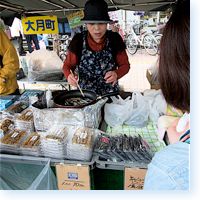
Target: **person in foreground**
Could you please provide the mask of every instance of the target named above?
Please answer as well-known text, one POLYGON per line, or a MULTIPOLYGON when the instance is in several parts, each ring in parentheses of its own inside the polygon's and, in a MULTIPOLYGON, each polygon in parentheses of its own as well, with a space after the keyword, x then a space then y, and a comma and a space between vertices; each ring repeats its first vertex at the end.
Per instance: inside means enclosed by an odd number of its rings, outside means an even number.
POLYGON ((179 0, 177 3, 176 8, 166 25, 163 34, 160 50, 159 73, 159 80, 164 97, 169 104, 184 111, 185 113, 184 117, 179 120, 174 122, 172 126, 167 131, 169 136, 173 136, 173 143, 164 148, 162 151, 156 153, 148 167, 144 185, 144 190, 189 190, 189 161, 190 139, 189 117, 190 107, 190 44, 189 40, 190 34, 190 4, 189 0, 179 0))
MULTIPOLYGON (((17 71, 18 73, 19 67, 19 61, 18 56, 16 50, 6 34, 3 29, 3 26, 0 25, 1 29, 0 27, 0 96, 2 95, 19 94, 19 91, 16 76, 17 71)), ((2 23, 1 20, 0 23, 2 23)))
POLYGON ((94 0, 90 0, 86 2, 84 10, 84 18, 81 20, 86 23, 87 31, 82 32, 75 35, 72 40, 69 47, 67 57, 65 61, 63 66, 63 70, 64 74, 70 85, 77 86, 77 81, 81 88, 90 90, 95 92, 96 94, 101 95, 111 92, 118 92, 119 90, 118 80, 129 72, 130 66, 127 55, 125 49, 125 45, 120 35, 116 32, 108 31, 107 26, 108 23, 112 22, 109 17, 108 12, 108 7, 105 1, 94 0))

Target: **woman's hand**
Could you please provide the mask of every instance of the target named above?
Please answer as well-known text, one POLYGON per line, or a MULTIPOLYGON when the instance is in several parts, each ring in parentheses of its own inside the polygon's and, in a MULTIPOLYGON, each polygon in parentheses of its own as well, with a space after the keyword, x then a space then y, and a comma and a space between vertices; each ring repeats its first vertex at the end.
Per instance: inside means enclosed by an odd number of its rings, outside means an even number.
POLYGON ((117 81, 117 73, 114 71, 109 71, 105 74, 104 78, 106 81, 106 83, 111 83, 113 87, 116 83, 117 81))
POLYGON ((68 79, 67 77, 68 83, 72 86, 77 87, 78 78, 79 77, 75 75, 75 77, 73 74, 69 74, 68 79))

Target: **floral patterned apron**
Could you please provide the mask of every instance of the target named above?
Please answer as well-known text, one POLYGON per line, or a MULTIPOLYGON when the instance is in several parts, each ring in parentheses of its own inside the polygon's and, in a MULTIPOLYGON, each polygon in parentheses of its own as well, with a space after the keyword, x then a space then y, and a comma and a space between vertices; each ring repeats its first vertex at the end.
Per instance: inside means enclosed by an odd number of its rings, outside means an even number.
POLYGON ((85 33, 83 36, 83 43, 82 54, 78 68, 79 82, 80 87, 83 89, 87 89, 93 91, 97 94, 99 95, 103 95, 112 92, 119 92, 119 88, 118 81, 113 87, 111 83, 107 83, 104 79, 106 72, 111 71, 116 69, 116 65, 113 58, 111 47, 110 48, 109 43, 108 39, 107 39, 105 47, 100 51, 96 52, 88 49, 86 45, 86 40, 87 36, 85 33))

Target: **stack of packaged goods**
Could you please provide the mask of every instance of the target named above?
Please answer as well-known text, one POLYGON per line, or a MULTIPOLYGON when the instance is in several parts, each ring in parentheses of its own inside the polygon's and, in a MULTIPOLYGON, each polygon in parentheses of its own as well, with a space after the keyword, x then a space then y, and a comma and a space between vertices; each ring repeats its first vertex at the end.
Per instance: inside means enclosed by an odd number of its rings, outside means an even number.
POLYGON ((67 138, 68 131, 66 127, 61 127, 53 126, 52 128, 43 135, 41 133, 41 153, 46 157, 48 157, 62 159, 66 156, 66 152, 67 138))
POLYGON ((15 122, 15 126, 17 129, 24 130, 29 130, 30 132, 34 131, 33 113, 32 110, 28 109, 25 110, 21 113, 16 115, 15 122))
POLYGON ((143 164, 147 164, 151 161, 153 154, 151 151, 149 146, 145 140, 143 140, 141 136, 128 136, 126 135, 112 136, 111 137, 105 134, 101 134, 99 137, 95 146, 95 152, 99 157, 99 159, 104 161, 121 162, 128 163, 126 162, 134 163, 138 163, 139 165, 143 164))
POLYGON ((20 150, 21 154, 25 155, 29 155, 38 156, 41 154, 40 151, 40 135, 36 132, 32 132, 26 139, 22 144, 20 147, 20 150))
POLYGON ((94 143, 97 136, 96 129, 89 128, 83 127, 74 127, 74 131, 72 135, 68 137, 67 150, 67 159, 85 161, 89 161, 91 160, 94 146, 94 143))

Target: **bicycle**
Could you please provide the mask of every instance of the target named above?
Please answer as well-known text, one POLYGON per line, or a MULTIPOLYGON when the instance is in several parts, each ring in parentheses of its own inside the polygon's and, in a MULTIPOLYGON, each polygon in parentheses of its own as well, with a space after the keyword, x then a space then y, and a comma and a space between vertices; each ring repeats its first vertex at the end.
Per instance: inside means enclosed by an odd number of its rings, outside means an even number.
POLYGON ((71 37, 67 36, 69 35, 66 35, 62 36, 60 40, 61 42, 60 47, 59 56, 63 62, 66 58, 67 54, 67 52, 68 48, 71 41, 72 40, 71 37))
POLYGON ((158 53, 160 40, 161 38, 161 34, 157 34, 157 36, 155 36, 151 33, 147 33, 146 31, 140 33, 140 35, 136 35, 136 34, 133 28, 132 31, 132 33, 127 35, 126 42, 125 41, 127 49, 130 54, 133 55, 137 52, 139 46, 144 48, 149 55, 156 55, 158 53))

